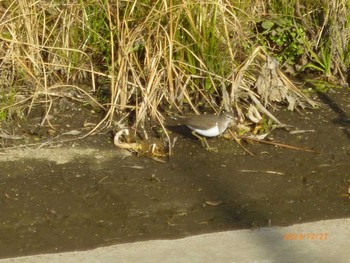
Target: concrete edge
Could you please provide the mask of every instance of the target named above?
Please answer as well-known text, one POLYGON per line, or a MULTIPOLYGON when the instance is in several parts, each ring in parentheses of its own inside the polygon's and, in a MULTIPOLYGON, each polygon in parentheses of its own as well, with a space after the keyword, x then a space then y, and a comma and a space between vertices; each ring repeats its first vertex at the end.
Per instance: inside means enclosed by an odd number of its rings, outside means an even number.
POLYGON ((122 244, 85 251, 80 251, 52 254, 47 254, 5 259, 0 259, 0 263, 41 263, 82 262, 86 263, 109 262, 257 262, 271 263, 277 262, 350 262, 349 238, 350 234, 350 219, 335 219, 294 225, 287 227, 279 227, 263 228, 255 230, 242 230, 221 232, 194 236, 173 240, 152 240, 148 241, 122 244))

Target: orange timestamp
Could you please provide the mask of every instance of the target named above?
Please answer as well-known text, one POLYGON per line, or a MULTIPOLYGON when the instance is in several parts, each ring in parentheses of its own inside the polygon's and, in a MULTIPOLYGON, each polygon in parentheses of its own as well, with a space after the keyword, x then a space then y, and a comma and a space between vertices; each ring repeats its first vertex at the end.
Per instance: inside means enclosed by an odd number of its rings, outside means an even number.
POLYGON ((284 235, 284 240, 327 240, 328 238, 328 233, 288 233, 284 235))

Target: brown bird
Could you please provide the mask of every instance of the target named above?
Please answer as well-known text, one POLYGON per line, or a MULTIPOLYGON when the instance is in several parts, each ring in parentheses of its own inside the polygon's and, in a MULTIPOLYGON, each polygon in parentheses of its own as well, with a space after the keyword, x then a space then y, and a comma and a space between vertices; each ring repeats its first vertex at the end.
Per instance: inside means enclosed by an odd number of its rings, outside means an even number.
POLYGON ((188 117, 179 118, 179 123, 188 127, 193 131, 192 134, 201 140, 203 146, 208 150, 215 150, 214 148, 210 148, 205 138, 198 135, 201 135, 207 137, 214 137, 219 135, 223 133, 227 128, 229 124, 234 118, 233 114, 223 112, 218 115, 210 114, 197 115, 188 117))

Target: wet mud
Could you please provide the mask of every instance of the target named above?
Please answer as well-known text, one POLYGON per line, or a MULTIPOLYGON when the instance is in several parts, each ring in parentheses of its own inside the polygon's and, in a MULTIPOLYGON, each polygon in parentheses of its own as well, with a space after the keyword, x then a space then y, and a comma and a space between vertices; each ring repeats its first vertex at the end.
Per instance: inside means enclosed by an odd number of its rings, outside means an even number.
POLYGON ((156 162, 150 158, 138 157, 123 150, 116 149, 108 135, 100 134, 66 144, 45 147, 17 148, 10 150, 2 150, 0 154, 0 258, 50 252, 80 250, 120 243, 153 239, 170 239, 218 231, 288 225, 319 220, 350 217, 349 185, 350 179, 350 112, 349 91, 343 89, 318 98, 322 105, 321 109, 290 113, 283 110, 273 112, 281 121, 303 130, 313 130, 308 132, 292 134, 280 129, 273 131, 270 137, 277 141, 296 146, 318 150, 318 154, 255 143, 243 144, 254 156, 249 155, 234 141, 218 138, 207 140, 211 145, 218 148, 218 153, 206 152, 196 139, 172 133, 177 139, 172 157, 165 163, 156 162))

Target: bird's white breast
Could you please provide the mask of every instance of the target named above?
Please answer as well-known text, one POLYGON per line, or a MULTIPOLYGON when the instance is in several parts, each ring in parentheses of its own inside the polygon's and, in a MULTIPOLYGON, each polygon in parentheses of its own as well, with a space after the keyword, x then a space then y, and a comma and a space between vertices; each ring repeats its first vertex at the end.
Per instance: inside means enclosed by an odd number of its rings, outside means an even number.
POLYGON ((190 126, 189 127, 193 130, 200 135, 207 137, 214 137, 219 135, 220 133, 219 129, 217 125, 213 126, 215 127, 206 130, 202 130, 200 129, 194 128, 190 126))

